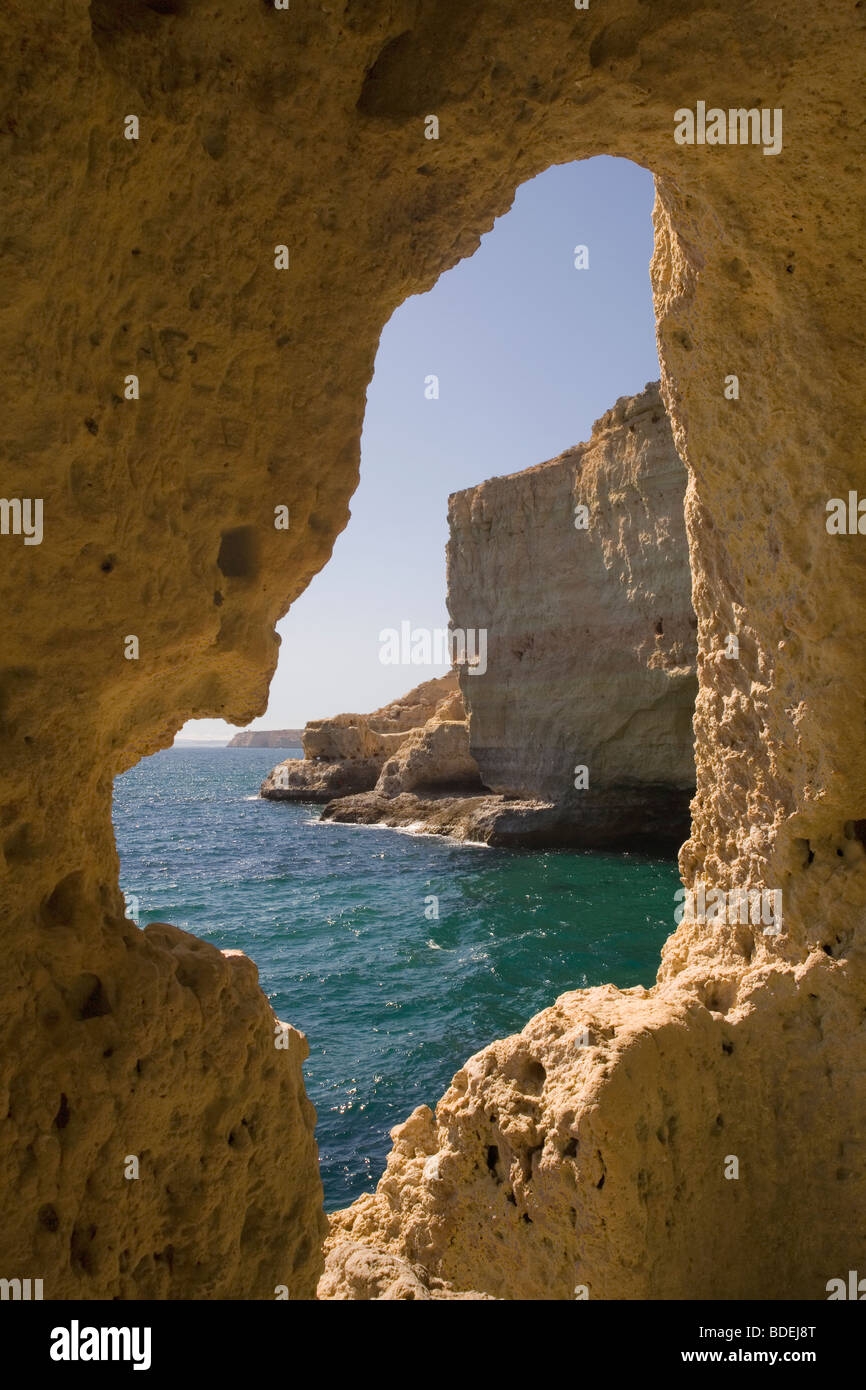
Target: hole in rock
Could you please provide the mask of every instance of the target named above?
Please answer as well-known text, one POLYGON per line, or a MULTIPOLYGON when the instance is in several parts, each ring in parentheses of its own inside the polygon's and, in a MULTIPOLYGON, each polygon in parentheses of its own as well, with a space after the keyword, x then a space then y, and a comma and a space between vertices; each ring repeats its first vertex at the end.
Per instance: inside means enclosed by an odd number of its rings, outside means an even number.
POLYGON ((856 819, 845 823, 844 831, 845 835, 847 839, 855 839, 866 848, 866 819, 856 819))
POLYGON ((516 1087, 525 1095, 536 1097, 541 1094, 546 1078, 546 1072, 544 1066, 536 1060, 519 1052, 505 1065, 505 1076, 514 1082, 516 1087))
POLYGON ((41 1226, 50 1232, 56 1232, 59 1227, 59 1218, 54 1207, 49 1204, 41 1206, 38 1212, 38 1220, 41 1226))
POLYGON ((42 920, 46 926, 68 926, 74 923, 78 915, 87 911, 88 903, 86 898, 85 877, 82 871, 74 871, 63 878, 47 898, 42 907, 42 920))
MULTIPOLYGON (((28 823, 22 823, 3 841, 3 852, 7 860, 11 862, 24 862, 37 858, 37 851, 34 845, 32 826, 28 823)), ((28 741, 26 735, 24 741, 28 741)))
POLYGON ((96 1227, 92 1225, 73 1227, 70 1243, 70 1257, 72 1266, 87 1274, 92 1274, 94 1261, 92 1248, 96 1235, 96 1227))
POLYGON ((70 1002, 74 1016, 82 1021, 107 1015, 112 1012, 101 980, 94 974, 84 973, 70 989, 70 1002))
POLYGON ((217 566, 224 577, 251 580, 255 578, 258 572, 258 560, 259 538, 257 530, 249 525, 229 530, 223 534, 217 558, 217 566))
MULTIPOLYGON (((375 1185, 384 1167, 391 1127, 443 1093, 466 1059, 495 1039, 509 1037, 566 991, 610 982, 623 987, 653 984, 662 944, 675 925, 678 844, 686 837, 693 784, 694 617, 682 514, 685 477, 655 383, 659 375, 650 289, 652 176, 627 160, 603 158, 553 168, 522 186, 479 248, 398 309, 382 332, 361 440, 361 480, 330 560, 277 626, 283 646, 266 713, 228 749, 227 690, 214 676, 210 719, 189 723, 171 748, 143 761, 116 781, 114 815, 128 916, 141 926, 162 920, 252 957, 277 1016, 303 1029, 311 1046, 304 1082, 318 1113, 317 1137, 328 1209, 342 1207, 375 1185), (262 798, 259 789, 278 765, 301 782, 301 797, 262 798), (640 491, 629 480, 639 458, 666 480, 640 491), (637 653, 633 670, 622 672, 624 649, 637 653), (665 509, 660 521, 647 512, 652 497, 665 509)), ((231 515, 207 538, 203 601, 229 663, 260 663, 268 632, 255 630, 251 597, 257 585, 288 588, 290 570, 276 576, 260 528, 231 515)), ((427 109, 438 80, 435 36, 412 31, 374 57, 357 104, 372 122, 427 109)), ((293 534, 328 538, 338 499, 328 485, 306 497, 287 497, 293 534)), ((513 1073, 514 1102, 535 1109, 547 1076, 541 1062, 523 1058, 513 1073)), ((418 161, 417 216, 421 228, 443 153, 432 140, 418 161)), ((297 331, 277 314, 270 340, 290 372, 297 331)), ((103 2, 90 8, 116 35, 123 10, 103 2)), ((366 384, 322 381, 335 399, 366 384)), ((75 896, 70 884, 48 914, 59 919, 75 896)), ((242 422, 225 420, 222 438, 242 441, 242 422)), ((471 7, 454 7, 455 24, 472 25, 471 7)), ((495 1173, 500 1154, 491 1144, 486 1164, 495 1173)))

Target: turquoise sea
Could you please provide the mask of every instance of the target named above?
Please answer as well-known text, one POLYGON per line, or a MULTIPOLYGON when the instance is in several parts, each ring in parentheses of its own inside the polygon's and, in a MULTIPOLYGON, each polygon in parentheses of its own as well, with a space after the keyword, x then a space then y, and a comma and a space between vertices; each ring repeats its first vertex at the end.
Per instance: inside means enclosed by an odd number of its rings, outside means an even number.
POLYGON ((318 1112, 318 1140, 327 1209, 342 1207, 376 1185, 390 1147, 388 1131, 422 1101, 434 1106, 456 1070, 484 1044, 515 1031, 566 990, 609 982, 622 986, 653 983, 661 945, 672 928, 678 877, 675 862, 628 855, 498 850, 381 829, 319 823, 319 807, 262 801, 256 793, 270 767, 298 751, 177 746, 145 760, 116 781, 114 815, 124 892, 139 899, 140 922, 169 921, 225 948, 240 948, 253 959, 278 1016, 306 1032, 312 1051, 305 1068, 307 1090, 318 1112))

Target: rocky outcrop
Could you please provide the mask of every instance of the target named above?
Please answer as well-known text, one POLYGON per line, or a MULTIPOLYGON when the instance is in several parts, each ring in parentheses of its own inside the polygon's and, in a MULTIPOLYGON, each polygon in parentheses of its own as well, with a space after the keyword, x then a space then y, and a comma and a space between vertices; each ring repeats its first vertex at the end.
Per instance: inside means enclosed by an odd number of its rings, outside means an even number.
POLYGON ((260 747, 275 748, 302 747, 302 731, 296 729, 281 730, 241 731, 234 736, 226 746, 230 748, 239 747, 260 747))
POLYGON ((461 672, 461 686, 469 717, 471 752, 490 791, 550 803, 559 811, 554 823, 559 840, 593 847, 631 847, 666 842, 678 848, 688 833, 688 805, 695 786, 692 722, 697 688, 695 622, 683 511, 687 474, 676 450, 657 383, 636 397, 620 399, 594 426, 591 439, 551 461, 510 476, 498 477, 451 497, 449 506, 448 605, 454 627, 487 631, 487 668, 484 674, 461 672))
POLYGON ((397 786, 415 787, 425 774, 431 783, 451 780, 459 768, 467 768, 478 785, 478 773, 468 753, 468 736, 456 672, 424 682, 402 698, 368 715, 344 714, 308 723, 303 734, 304 760, 287 760, 275 766, 261 785, 261 795, 267 799, 321 802, 379 789, 379 783, 395 789, 382 794, 394 796, 397 786), (447 719, 449 725, 440 729, 441 721, 447 719))
POLYGON ((559 0, 496 5, 292 6, 6 0, 0 22, 7 67, 0 132, 8 273, 0 313, 4 384, 3 497, 44 499, 43 543, 0 535, 0 858, 4 967, 0 996, 0 1187, 8 1196, 0 1231, 2 1277, 39 1273, 47 1297, 244 1297, 312 1293, 320 1267, 320 1188, 297 1047, 273 1049, 275 1020, 250 966, 212 951, 191 971, 198 946, 186 933, 153 937, 124 920, 111 818, 112 779, 198 717, 244 725, 263 715, 278 649, 274 625, 329 557, 356 485, 365 396, 382 327, 399 304, 476 248, 519 185, 553 164, 601 153, 634 159, 655 173, 653 291, 665 403, 689 478, 685 507, 698 623, 697 788, 681 869, 686 886, 782 888, 786 930, 684 921, 667 945, 659 984, 648 995, 613 991, 581 1076, 560 1068, 550 1010, 527 1033, 484 1050, 442 1112, 442 1131, 410 1142, 364 1227, 364 1244, 418 1240, 435 1263, 453 1234, 455 1264, 474 1266, 461 1230, 478 1229, 493 1189, 479 1110, 486 1098, 506 1100, 501 1154, 544 1172, 539 1207, 503 1229, 490 1275, 503 1291, 566 1289, 565 1264, 550 1287, 534 1276, 553 1261, 537 1241, 578 1253, 594 1295, 802 1297, 861 1262, 866 1191, 864 926, 866 919, 863 537, 826 532, 827 499, 866 491, 862 335, 862 7, 817 0, 786 23, 771 0, 724 6, 610 0, 581 12, 559 0), (676 142, 675 111, 705 98, 733 108, 752 100, 785 113, 782 153, 676 142), (417 1174, 439 1152, 457 1155, 451 1208, 417 1174), (717 1134, 740 1156, 741 1180, 719 1181, 717 1134), (124 1153, 146 1151, 145 1180, 121 1181, 124 1153), (441 140, 424 139, 427 113, 438 114, 441 140), (127 112, 140 120, 139 139, 124 138, 127 112), (275 244, 291 253, 288 270, 275 270, 275 244))
POLYGON ((318 1291, 318 1298, 326 1300, 437 1301, 448 1300, 489 1300, 490 1295, 473 1291, 457 1291, 445 1281, 432 1277, 422 1265, 414 1265, 392 1254, 374 1250, 361 1242, 343 1241, 332 1244, 318 1291))
POLYGON ((321 803, 331 802, 334 798, 351 798, 375 786, 381 765, 381 759, 356 757, 335 762, 322 762, 306 759, 288 760, 273 769, 261 784, 260 795, 270 800, 321 803))
POLYGON ((377 791, 343 796, 329 801, 322 811, 322 819, 339 823, 376 825, 382 827, 410 829, 417 833, 444 836, 460 841, 506 848, 545 848, 566 847, 574 845, 574 828, 563 819, 559 808, 554 804, 480 793, 467 783, 454 794, 454 788, 426 789, 423 795, 399 791, 389 797, 377 791))
MULTIPOLYGON (((383 797, 389 798, 421 788, 480 788, 482 784, 476 764, 470 753, 468 725, 465 718, 445 718, 437 711, 427 723, 409 734, 394 754, 384 763, 374 790, 383 797)), ((459 695, 448 701, 450 705, 459 704, 459 695)))

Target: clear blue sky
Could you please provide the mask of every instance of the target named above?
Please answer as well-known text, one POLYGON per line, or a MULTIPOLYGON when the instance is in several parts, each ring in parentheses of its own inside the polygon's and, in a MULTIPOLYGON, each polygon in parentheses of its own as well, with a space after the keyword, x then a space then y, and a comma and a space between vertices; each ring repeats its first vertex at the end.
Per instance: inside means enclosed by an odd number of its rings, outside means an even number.
MULTIPOLYGON (((603 157, 553 168, 519 188, 512 209, 499 219, 474 256, 442 275, 432 291, 401 304, 383 331, 368 399, 362 442, 361 482, 351 504, 352 520, 336 542, 332 558, 277 627, 283 644, 267 712, 252 728, 301 727, 310 719, 377 708, 446 667, 388 666, 380 663, 380 631, 408 619, 414 627, 446 627, 445 560, 448 493, 539 463, 588 438, 594 421, 623 394, 633 394, 659 375, 648 268, 652 250, 652 176, 628 161, 603 157), (589 248, 589 270, 574 269, 574 248, 581 243, 589 248), (439 400, 425 399, 425 377, 439 376, 439 400)), ((187 723, 182 738, 227 738, 232 731, 220 720, 187 723)))

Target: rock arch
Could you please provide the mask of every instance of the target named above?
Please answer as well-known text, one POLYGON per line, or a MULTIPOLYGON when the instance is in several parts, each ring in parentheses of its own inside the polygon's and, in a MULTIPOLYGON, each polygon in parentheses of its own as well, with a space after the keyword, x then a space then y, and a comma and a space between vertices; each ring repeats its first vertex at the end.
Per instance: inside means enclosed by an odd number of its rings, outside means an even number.
POLYGON ((356 481, 364 396, 381 327, 398 304, 473 249, 521 182, 553 163, 605 152, 638 160, 656 174, 654 291, 665 399, 691 476, 687 506, 701 657, 693 833, 681 856, 685 882, 782 887, 786 932, 681 927, 668 942, 657 989, 573 999, 459 1073, 437 1130, 423 1114, 403 1130, 383 1190, 345 1220, 351 1239, 411 1256, 458 1288, 485 1287, 470 1236, 497 1180, 473 1149, 495 1144, 477 1117, 491 1094, 516 1115, 522 1093, 511 1053, 529 1050, 546 1075, 533 1135, 507 1124, 499 1137, 525 1204, 533 1181, 544 1196, 504 1240, 496 1293, 566 1292, 576 1266, 595 1296, 822 1297, 826 1280, 853 1266, 864 1209, 862 920, 865 893, 862 542, 825 532, 824 505, 863 479, 859 91, 862 6, 823 0, 785 18, 765 0, 720 10, 695 0, 616 0, 578 12, 565 0, 304 5, 159 3, 9 1, 0 20, 8 60, 2 124, 8 277, 0 320, 6 372, 4 497, 42 497, 46 527, 40 547, 4 534, 0 840, 4 886, 0 1180, 13 1199, 0 1239, 3 1273, 44 1277, 46 1296, 272 1296, 276 1284, 308 1296, 319 1276, 322 1223, 310 1109, 300 1079, 301 1037, 275 1050, 273 1017, 245 957, 223 955, 174 928, 125 924, 110 817, 112 778, 197 715, 245 722, 262 711, 276 658, 274 623, 328 557, 356 481), (784 148, 677 146, 673 112, 701 101, 783 109, 784 148), (562 1040, 579 1013, 596 1039, 574 1074, 562 1040), (718 1181, 718 1136, 740 1159, 740 1181, 718 1181), (387 1196, 398 1188, 411 1219, 404 1229, 387 1196), (141 1155, 141 1179, 123 1180, 127 1153, 141 1155), (739 663, 720 655, 730 631, 740 636, 739 663), (291 507, 290 532, 272 527, 276 505, 291 507), (274 245, 290 247, 290 270, 274 270, 274 245), (122 398, 128 373, 140 376, 140 401, 122 398), (140 116, 139 140, 123 138, 126 114, 140 116), (460 1214, 463 1235, 450 1243, 447 1210, 460 1214), (440 140, 424 140, 427 115, 439 116, 440 140), (729 373, 741 382, 737 403, 722 394, 729 373), (124 659, 127 635, 139 637, 139 660, 124 659))

